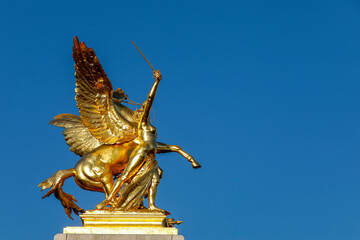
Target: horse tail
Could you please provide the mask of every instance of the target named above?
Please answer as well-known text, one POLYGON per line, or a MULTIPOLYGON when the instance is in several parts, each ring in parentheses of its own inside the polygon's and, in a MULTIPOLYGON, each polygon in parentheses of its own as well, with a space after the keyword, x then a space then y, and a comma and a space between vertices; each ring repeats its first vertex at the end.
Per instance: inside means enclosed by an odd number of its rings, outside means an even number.
POLYGON ((45 189, 52 188, 41 198, 44 198, 50 196, 53 192, 55 196, 58 200, 59 200, 64 208, 65 212, 69 218, 73 219, 71 215, 73 211, 78 216, 79 212, 83 213, 86 211, 79 207, 74 203, 78 201, 72 195, 65 193, 62 189, 64 182, 67 178, 72 177, 76 175, 76 173, 75 169, 71 168, 72 169, 62 170, 58 171, 55 173, 49 178, 44 181, 37 186, 40 187, 42 192, 45 189))

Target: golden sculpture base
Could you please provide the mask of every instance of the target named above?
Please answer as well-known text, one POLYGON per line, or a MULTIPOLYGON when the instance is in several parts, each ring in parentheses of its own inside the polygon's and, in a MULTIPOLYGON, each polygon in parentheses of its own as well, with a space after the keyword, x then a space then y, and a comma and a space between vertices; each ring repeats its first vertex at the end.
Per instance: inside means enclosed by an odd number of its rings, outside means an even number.
POLYGON ((90 210, 80 215, 80 217, 83 223, 83 227, 68 227, 64 228, 63 233, 74 234, 164 234, 177 235, 179 230, 173 227, 169 227, 166 217, 166 215, 160 212, 143 210, 134 212, 118 211, 94 210, 90 210))

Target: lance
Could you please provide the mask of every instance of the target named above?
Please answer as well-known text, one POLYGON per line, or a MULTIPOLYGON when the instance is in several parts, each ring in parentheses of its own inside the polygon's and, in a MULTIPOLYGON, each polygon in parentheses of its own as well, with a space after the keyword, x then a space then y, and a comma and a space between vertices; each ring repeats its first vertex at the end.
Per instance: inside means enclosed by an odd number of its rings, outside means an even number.
MULTIPOLYGON (((155 71, 155 70, 153 66, 152 65, 148 60, 137 46, 133 41, 131 41, 133 44, 143 57, 150 66, 152 69, 154 73, 155 71)), ((154 114, 154 120, 152 121, 155 121, 155 112, 153 108, 150 108, 153 110, 154 114)), ((130 98, 129 100, 131 101, 130 98)))
POLYGON ((140 53, 150 66, 155 73, 155 69, 154 68, 148 60, 137 46, 133 41, 131 41, 133 44, 137 49, 140 53))

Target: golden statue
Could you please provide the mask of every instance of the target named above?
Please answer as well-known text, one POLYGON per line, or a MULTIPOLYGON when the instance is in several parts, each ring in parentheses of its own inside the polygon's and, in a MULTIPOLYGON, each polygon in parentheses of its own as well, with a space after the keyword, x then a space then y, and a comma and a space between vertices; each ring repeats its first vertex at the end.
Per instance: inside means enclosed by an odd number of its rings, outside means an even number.
POLYGON ((176 145, 168 145, 157 141, 156 129, 150 122, 150 113, 158 86, 162 78, 160 71, 153 68, 153 75, 155 81, 146 99, 141 108, 134 111, 122 104, 125 101, 131 101, 121 88, 114 91, 111 83, 93 50, 74 37, 73 56, 75 62, 76 94, 75 98, 80 112, 80 117, 72 114, 61 114, 54 117, 50 124, 65 128, 63 134, 70 150, 82 157, 73 168, 58 171, 40 184, 41 190, 51 188, 43 197, 47 197, 54 193, 55 197, 61 201, 67 215, 72 219, 71 213, 86 212, 75 204, 76 199, 72 195, 65 193, 62 189, 65 180, 70 177, 74 177, 75 181, 82 189, 101 192, 105 192, 105 200, 96 206, 96 210, 151 211, 159 211, 168 213, 155 205, 155 197, 162 172, 155 159, 157 153, 177 152, 184 157, 191 163, 193 168, 201 168, 200 164, 189 154, 176 145), (149 205, 147 209, 143 206, 142 200, 148 196, 149 205))

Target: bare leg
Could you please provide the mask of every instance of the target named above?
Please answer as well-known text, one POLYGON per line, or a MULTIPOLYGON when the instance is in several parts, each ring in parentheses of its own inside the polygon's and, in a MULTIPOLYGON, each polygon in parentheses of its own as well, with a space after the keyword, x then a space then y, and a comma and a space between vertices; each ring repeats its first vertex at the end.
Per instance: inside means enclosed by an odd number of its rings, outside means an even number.
POLYGON ((96 206, 96 209, 102 209, 106 208, 106 205, 110 204, 116 196, 123 185, 125 181, 126 181, 134 175, 138 170, 141 166, 145 159, 148 153, 148 148, 140 145, 135 148, 135 149, 133 153, 131 154, 129 162, 124 170, 122 175, 115 182, 109 194, 105 200, 96 206))
POLYGON ((151 210, 157 210, 161 211, 163 210, 155 206, 155 200, 157 192, 157 188, 159 184, 160 180, 160 177, 158 171, 156 171, 152 179, 151 184, 149 188, 149 192, 148 196, 149 204, 148 209, 151 210))

